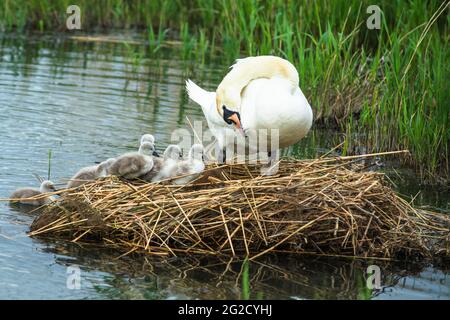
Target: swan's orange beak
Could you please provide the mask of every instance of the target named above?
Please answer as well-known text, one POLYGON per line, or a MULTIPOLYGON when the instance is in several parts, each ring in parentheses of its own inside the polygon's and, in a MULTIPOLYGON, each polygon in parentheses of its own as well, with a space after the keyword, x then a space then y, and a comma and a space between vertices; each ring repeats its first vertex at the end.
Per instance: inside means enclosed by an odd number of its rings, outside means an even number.
POLYGON ((241 129, 241 124, 239 118, 236 113, 234 113, 229 117, 227 118, 232 121, 233 121, 237 129, 241 129))
POLYGON ((245 136, 245 133, 243 129, 239 118, 237 114, 235 113, 228 117, 229 121, 230 119, 234 123, 237 130, 244 136, 245 136))

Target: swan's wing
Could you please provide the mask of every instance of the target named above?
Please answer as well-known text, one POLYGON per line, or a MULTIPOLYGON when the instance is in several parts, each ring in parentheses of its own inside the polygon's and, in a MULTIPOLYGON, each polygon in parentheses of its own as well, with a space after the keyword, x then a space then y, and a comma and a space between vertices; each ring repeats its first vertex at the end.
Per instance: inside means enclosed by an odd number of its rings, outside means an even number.
POLYGON ((201 106, 204 114, 208 122, 208 123, 215 124, 220 126, 224 125, 221 117, 218 113, 216 107, 216 92, 209 92, 203 89, 197 85, 192 81, 189 78, 186 82, 186 90, 188 94, 189 98, 201 106))

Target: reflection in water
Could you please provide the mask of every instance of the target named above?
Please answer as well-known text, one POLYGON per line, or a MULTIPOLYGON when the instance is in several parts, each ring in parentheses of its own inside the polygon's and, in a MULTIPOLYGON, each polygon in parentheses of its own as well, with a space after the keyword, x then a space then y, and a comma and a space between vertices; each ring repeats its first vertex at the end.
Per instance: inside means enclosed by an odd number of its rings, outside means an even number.
MULTIPOLYGON (((47 150, 52 149, 51 179, 57 182, 69 178, 81 167, 135 149, 141 133, 154 133, 158 151, 171 142, 171 131, 181 127, 188 127, 186 116, 192 121, 204 119, 200 107, 189 102, 184 91, 184 80, 189 77, 212 91, 232 61, 211 61, 205 64, 182 60, 183 53, 178 49, 163 48, 154 56, 147 55, 142 46, 92 42, 86 43, 51 35, 22 37, 14 35, 0 37, 0 198, 7 197, 16 187, 37 186, 32 172, 47 177, 47 150)), ((131 256, 115 259, 121 253, 53 241, 44 242, 25 236, 30 224, 37 212, 30 212, 31 208, 11 207, 6 203, 0 203, 0 298, 15 299, 134 298, 157 299, 186 298, 273 298, 277 299, 332 298, 387 298, 404 297, 449 298, 448 281, 445 274, 432 267, 417 275, 418 269, 409 271, 408 276, 402 273, 408 266, 386 266, 382 274, 383 292, 369 292, 364 284, 366 262, 358 261, 273 255, 248 264, 248 275, 242 261, 187 257, 158 259, 147 256, 131 256), (81 266, 83 278, 82 290, 68 290, 66 286, 67 274, 66 266, 74 264, 81 266)), ((316 157, 339 143, 341 135, 328 131, 315 129, 297 145, 292 147, 287 153, 300 158, 316 157)), ((421 187, 415 178, 410 180, 402 173, 399 179, 396 172, 392 177, 398 185, 398 189, 408 197, 414 196, 420 189, 423 193, 416 198, 417 203, 448 210, 448 193, 439 193, 431 188, 421 187)), ((123 39, 135 39, 136 35, 126 34, 123 39)))
POLYGON ((421 275, 419 265, 413 268, 400 265, 358 260, 322 258, 307 256, 279 255, 267 255, 256 261, 248 263, 248 274, 244 275, 246 262, 241 260, 202 256, 176 257, 164 258, 141 255, 126 256, 118 259, 118 253, 110 250, 62 243, 58 243, 45 250, 60 255, 55 262, 66 266, 77 264, 82 266, 82 273, 95 270, 108 273, 103 278, 93 280, 92 286, 101 298, 114 299, 242 299, 246 297, 245 288, 249 287, 249 299, 355 299, 388 298, 395 292, 397 296, 420 298, 423 290, 429 298, 445 298, 448 294, 449 279, 443 274, 435 273, 432 279, 428 277, 428 270, 421 275), (372 263, 378 264, 382 271, 381 282, 383 289, 370 291, 366 285, 366 267, 372 263), (420 283, 411 289, 411 282, 420 283), (246 284, 243 279, 249 279, 246 284))

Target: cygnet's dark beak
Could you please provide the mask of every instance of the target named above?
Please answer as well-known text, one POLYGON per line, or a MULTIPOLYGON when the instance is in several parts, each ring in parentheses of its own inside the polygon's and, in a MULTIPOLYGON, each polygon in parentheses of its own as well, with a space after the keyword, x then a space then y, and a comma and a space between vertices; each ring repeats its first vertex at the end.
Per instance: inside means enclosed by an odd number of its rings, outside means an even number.
POLYGON ((160 157, 156 150, 154 150, 152 154, 152 155, 156 157, 160 157))

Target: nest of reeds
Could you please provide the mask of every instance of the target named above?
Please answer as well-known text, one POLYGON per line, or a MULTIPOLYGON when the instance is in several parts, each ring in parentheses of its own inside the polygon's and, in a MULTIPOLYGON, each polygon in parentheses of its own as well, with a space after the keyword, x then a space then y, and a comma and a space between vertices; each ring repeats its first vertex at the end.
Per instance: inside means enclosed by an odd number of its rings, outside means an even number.
POLYGON ((43 213, 33 221, 30 235, 63 238, 76 242, 95 241, 130 252, 139 251, 160 255, 177 255, 181 253, 248 255, 251 259, 273 251, 349 256, 388 258, 411 257, 430 257, 435 254, 449 255, 449 219, 446 215, 414 208, 391 189, 382 173, 366 171, 357 157, 309 160, 281 160, 277 174, 270 176, 261 175, 259 166, 236 164, 209 167, 200 177, 190 184, 182 186, 163 183, 149 183, 122 180, 116 177, 109 177, 86 184, 76 189, 65 190, 58 201, 46 207, 43 213))

